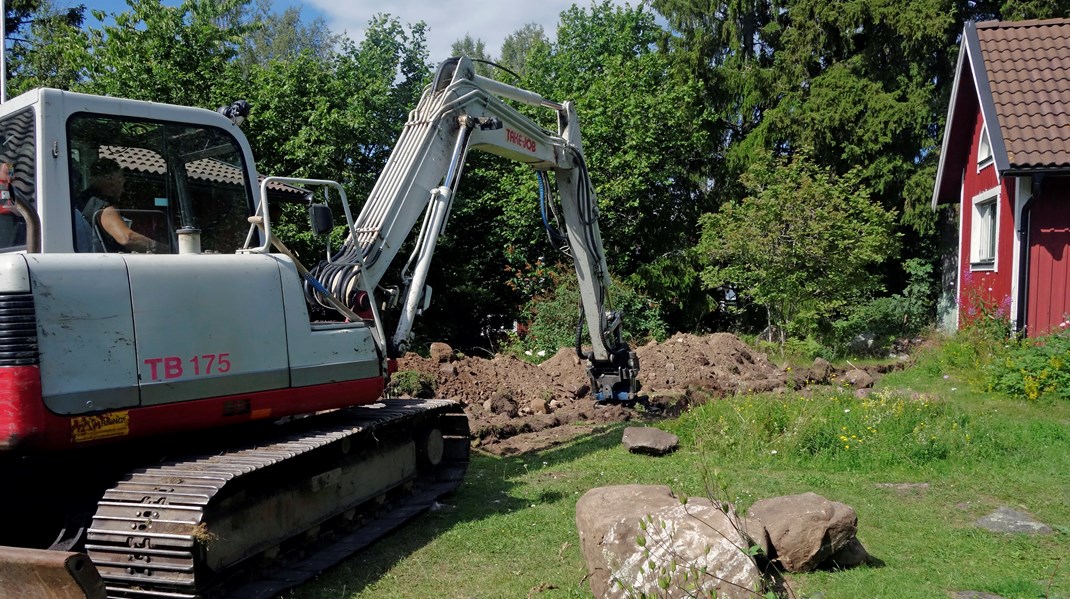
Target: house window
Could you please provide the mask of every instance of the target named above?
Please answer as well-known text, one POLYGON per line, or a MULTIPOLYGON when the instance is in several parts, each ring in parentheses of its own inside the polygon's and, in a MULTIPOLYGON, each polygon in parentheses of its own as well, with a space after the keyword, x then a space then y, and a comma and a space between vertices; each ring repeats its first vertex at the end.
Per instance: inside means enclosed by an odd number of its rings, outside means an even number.
POLYGON ((988 133, 986 127, 982 127, 981 138, 979 143, 977 163, 978 171, 991 164, 994 162, 994 158, 988 133))
POLYGON ((999 188, 995 187, 974 197, 972 202, 971 251, 971 267, 976 270, 994 270, 997 245, 999 188))

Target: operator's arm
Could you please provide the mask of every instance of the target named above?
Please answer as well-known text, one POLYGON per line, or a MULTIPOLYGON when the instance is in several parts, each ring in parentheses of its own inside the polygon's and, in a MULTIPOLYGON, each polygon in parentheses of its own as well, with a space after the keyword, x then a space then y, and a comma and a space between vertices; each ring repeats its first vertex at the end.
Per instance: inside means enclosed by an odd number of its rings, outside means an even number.
POLYGON ((118 210, 110 205, 100 213, 100 223, 103 228, 113 239, 127 250, 145 252, 155 252, 158 244, 150 238, 130 229, 123 220, 118 210))

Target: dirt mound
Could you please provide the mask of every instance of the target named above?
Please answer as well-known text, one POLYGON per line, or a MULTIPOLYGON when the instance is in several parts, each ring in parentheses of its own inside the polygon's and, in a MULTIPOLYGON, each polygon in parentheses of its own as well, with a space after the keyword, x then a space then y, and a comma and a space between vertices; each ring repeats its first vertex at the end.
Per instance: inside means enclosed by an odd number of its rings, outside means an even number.
POLYGON ((637 349, 641 369, 640 376, 645 392, 653 396, 680 393, 695 387, 711 392, 724 394, 742 391, 766 391, 785 386, 787 379, 785 373, 770 362, 765 355, 752 349, 732 334, 719 333, 706 336, 679 334, 662 343, 651 343, 637 349))
MULTIPOLYGON (((547 447, 585 433, 602 424, 650 417, 650 413, 614 405, 598 406, 591 400, 585 366, 572 348, 564 348, 538 366, 505 354, 489 359, 474 357, 459 358, 438 346, 435 359, 409 355, 399 360, 399 370, 416 370, 434 379, 437 397, 456 400, 463 405, 470 419, 473 436, 483 449, 500 454, 517 453, 547 447)), ((679 334, 662 343, 651 343, 637 349, 643 393, 650 396, 655 405, 674 403, 699 388, 706 395, 721 395, 744 391, 763 391, 784 387, 788 377, 761 353, 757 352, 731 334, 720 333, 706 336, 679 334)))

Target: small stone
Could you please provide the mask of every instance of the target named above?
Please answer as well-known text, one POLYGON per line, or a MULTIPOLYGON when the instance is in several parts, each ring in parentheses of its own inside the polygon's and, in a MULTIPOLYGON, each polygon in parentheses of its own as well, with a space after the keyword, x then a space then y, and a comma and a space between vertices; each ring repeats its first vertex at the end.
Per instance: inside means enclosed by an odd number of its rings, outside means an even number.
POLYGON ((444 375, 448 377, 456 377, 458 374, 458 370, 455 364, 449 363, 444 363, 439 368, 439 372, 444 375))
POLYGON ((629 427, 624 430, 622 442, 632 453, 642 453, 659 456, 672 452, 679 446, 679 440, 677 436, 653 427, 629 427))
POLYGON ((495 414, 503 414, 511 418, 517 416, 519 412, 518 405, 510 398, 498 393, 497 393, 488 400, 489 406, 485 406, 487 410, 495 414))
POLYGON ((549 403, 544 399, 539 398, 531 401, 528 407, 531 412, 535 414, 547 414, 549 411, 549 403))
POLYGON ((1002 596, 986 592, 967 590, 965 591, 958 591, 951 593, 952 599, 1004 599, 1002 596))

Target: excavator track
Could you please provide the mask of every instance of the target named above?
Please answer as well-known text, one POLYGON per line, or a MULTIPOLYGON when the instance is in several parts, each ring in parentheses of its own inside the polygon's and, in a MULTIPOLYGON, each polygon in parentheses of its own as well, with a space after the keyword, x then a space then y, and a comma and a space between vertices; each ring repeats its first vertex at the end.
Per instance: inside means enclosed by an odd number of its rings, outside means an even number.
POLYGON ((469 458, 468 420, 458 403, 438 400, 389 400, 383 403, 337 411, 291 422, 280 436, 252 440, 241 447, 174 460, 134 470, 103 494, 88 530, 85 550, 105 582, 108 598, 205 599, 220 597, 269 598, 318 574, 434 504, 436 499, 460 486, 469 458))

